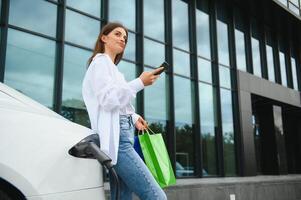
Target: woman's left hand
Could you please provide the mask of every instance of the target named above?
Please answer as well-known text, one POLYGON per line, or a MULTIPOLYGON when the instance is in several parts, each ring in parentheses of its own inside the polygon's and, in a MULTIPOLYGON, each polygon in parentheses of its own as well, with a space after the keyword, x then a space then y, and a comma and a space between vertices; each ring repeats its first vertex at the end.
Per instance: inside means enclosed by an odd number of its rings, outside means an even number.
POLYGON ((141 117, 139 117, 135 124, 135 126, 137 129, 141 131, 147 129, 148 127, 148 125, 146 121, 141 117))

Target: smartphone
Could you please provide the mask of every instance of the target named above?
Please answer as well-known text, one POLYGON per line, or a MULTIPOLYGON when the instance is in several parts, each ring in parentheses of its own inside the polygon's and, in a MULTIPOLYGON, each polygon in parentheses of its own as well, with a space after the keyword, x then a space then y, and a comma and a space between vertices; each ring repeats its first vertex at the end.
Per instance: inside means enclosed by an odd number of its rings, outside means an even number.
POLYGON ((163 69, 153 75, 158 75, 162 73, 164 71, 168 70, 169 64, 166 62, 164 62, 157 68, 156 69, 163 67, 163 69))

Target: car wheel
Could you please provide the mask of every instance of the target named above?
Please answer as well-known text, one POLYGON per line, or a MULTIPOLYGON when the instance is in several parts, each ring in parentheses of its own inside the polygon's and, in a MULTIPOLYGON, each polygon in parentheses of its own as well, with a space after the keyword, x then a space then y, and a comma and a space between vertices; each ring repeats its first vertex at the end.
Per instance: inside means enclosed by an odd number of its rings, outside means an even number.
POLYGON ((3 200, 14 200, 8 196, 4 191, 0 190, 0 199, 3 200))

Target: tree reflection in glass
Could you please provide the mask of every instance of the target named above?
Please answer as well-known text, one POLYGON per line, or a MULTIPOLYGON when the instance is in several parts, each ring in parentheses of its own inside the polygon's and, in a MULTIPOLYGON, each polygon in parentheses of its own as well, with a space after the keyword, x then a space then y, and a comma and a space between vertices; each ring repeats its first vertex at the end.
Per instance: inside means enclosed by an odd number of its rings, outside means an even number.
POLYGON ((232 176, 236 175, 236 160, 235 155, 234 134, 233 118, 232 103, 232 95, 230 90, 220 88, 221 103, 222 125, 223 140, 224 160, 224 165, 225 175, 228 176, 232 176))
POLYGON ((193 133, 192 102, 192 94, 191 81, 190 79, 174 76, 174 89, 175 111, 176 145, 176 162, 177 160, 176 166, 178 166, 176 174, 179 176, 194 176, 194 140, 193 133))
POLYGON ((62 103, 61 114, 66 118, 72 121, 85 126, 88 127, 90 126, 89 119, 87 114, 85 105, 82 98, 82 81, 87 68, 87 59, 91 56, 92 52, 67 45, 65 45, 64 54, 64 71, 63 82, 62 99, 62 103))
POLYGON ((216 127, 216 123, 215 118, 216 114, 215 112, 213 87, 211 85, 202 83, 200 81, 199 86, 199 91, 200 113, 200 117, 202 145, 202 155, 203 161, 202 159, 203 167, 203 176, 213 175, 217 175, 216 150, 215 131, 216 127))
MULTIPOLYGON (((144 99, 145 105, 144 103, 145 109, 144 107, 145 113, 145 117, 148 122, 150 127, 154 132, 158 133, 162 133, 163 138, 166 143, 166 126, 168 118, 168 113, 167 115, 168 110, 167 101, 166 74, 162 73, 155 83, 150 87, 146 87, 144 90, 144 99)), ((145 68, 145 71, 149 71, 154 69, 145 68)))

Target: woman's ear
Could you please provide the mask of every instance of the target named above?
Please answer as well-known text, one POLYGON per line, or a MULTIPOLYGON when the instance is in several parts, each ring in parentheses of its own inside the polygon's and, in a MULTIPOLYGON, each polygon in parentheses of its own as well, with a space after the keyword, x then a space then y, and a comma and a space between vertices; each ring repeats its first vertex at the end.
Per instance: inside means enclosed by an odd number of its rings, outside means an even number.
POLYGON ((107 36, 106 35, 102 35, 101 37, 101 41, 104 43, 106 43, 107 36))

